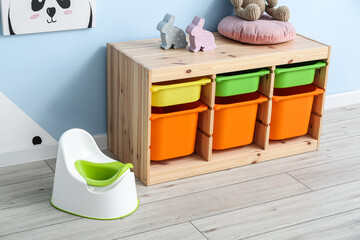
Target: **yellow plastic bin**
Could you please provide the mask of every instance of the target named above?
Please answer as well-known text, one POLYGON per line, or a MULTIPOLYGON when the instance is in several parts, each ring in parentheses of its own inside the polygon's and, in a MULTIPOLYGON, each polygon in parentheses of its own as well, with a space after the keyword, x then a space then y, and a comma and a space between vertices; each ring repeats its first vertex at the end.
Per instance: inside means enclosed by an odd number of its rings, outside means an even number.
POLYGON ((201 86, 207 84, 211 82, 211 78, 201 78, 201 79, 190 81, 183 82, 177 83, 180 81, 174 81, 166 83, 159 83, 153 84, 151 88, 152 96, 152 106, 159 107, 163 107, 182 104, 194 102, 200 99, 201 90, 201 86))
POLYGON ((313 85, 305 85, 296 87, 280 89, 275 89, 274 94, 273 100, 272 115, 270 127, 270 140, 280 140, 305 135, 308 131, 309 124, 313 102, 315 96, 324 93, 324 90, 313 85))

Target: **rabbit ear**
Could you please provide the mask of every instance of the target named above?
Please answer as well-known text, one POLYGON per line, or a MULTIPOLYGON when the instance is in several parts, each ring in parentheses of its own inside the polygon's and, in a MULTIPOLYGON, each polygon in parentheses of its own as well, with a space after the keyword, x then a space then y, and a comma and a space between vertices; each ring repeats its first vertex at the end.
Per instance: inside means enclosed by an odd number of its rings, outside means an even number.
POLYGON ((205 19, 198 16, 194 17, 192 24, 193 22, 193 24, 202 28, 203 27, 205 23, 205 19))
POLYGON ((175 18, 174 16, 170 14, 166 14, 164 18, 164 22, 172 24, 174 24, 175 18))
POLYGON ((202 28, 203 27, 205 23, 205 19, 203 18, 202 17, 199 21, 198 26, 202 28))
POLYGON ((173 16, 171 16, 169 20, 169 22, 172 26, 173 25, 175 21, 175 17, 173 16))

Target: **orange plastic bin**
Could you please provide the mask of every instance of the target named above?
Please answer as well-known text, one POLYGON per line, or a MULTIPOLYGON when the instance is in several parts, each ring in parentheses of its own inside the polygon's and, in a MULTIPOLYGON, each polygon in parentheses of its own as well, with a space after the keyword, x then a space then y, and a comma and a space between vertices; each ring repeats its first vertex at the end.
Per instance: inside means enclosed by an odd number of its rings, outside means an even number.
POLYGON ((198 114, 208 109, 206 105, 200 102, 193 102, 195 103, 190 103, 165 107, 153 107, 151 117, 151 155, 150 159, 154 161, 160 161, 192 154, 194 152, 198 119, 198 114))
POLYGON ((259 93, 258 92, 228 97, 217 97, 215 106, 214 107, 215 112, 213 140, 213 149, 220 150, 247 145, 253 141, 253 138, 256 120, 258 105, 259 104, 267 101, 267 98, 259 93))
POLYGON ((275 89, 274 92, 271 123, 270 126, 270 140, 280 140, 304 135, 307 133, 310 119, 314 96, 322 94, 324 90, 313 85, 306 85, 304 86, 295 87, 280 89, 275 89))

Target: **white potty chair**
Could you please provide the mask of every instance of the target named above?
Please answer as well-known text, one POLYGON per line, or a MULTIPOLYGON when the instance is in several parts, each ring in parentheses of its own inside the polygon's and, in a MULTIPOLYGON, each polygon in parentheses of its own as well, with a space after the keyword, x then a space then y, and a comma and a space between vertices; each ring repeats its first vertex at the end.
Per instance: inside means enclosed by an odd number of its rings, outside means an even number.
POLYGON ((134 173, 129 170, 134 167, 130 163, 124 164, 107 157, 100 151, 91 135, 85 131, 80 129, 71 129, 63 134, 60 139, 59 145, 51 204, 56 208, 63 211, 80 216, 94 219, 107 220, 122 218, 131 214, 138 208, 139 204, 136 188, 134 173))

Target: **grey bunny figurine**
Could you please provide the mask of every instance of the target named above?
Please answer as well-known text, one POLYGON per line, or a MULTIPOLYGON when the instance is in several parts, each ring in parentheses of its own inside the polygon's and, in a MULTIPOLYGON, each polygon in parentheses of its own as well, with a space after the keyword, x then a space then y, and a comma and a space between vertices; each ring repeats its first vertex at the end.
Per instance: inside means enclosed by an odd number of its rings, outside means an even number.
POLYGON ((174 48, 185 48, 189 44, 186 40, 186 36, 184 31, 179 28, 174 26, 175 17, 169 14, 166 14, 163 20, 157 25, 157 31, 158 29, 161 33, 161 38, 162 42, 160 46, 164 49, 167 50, 173 47, 174 48))

